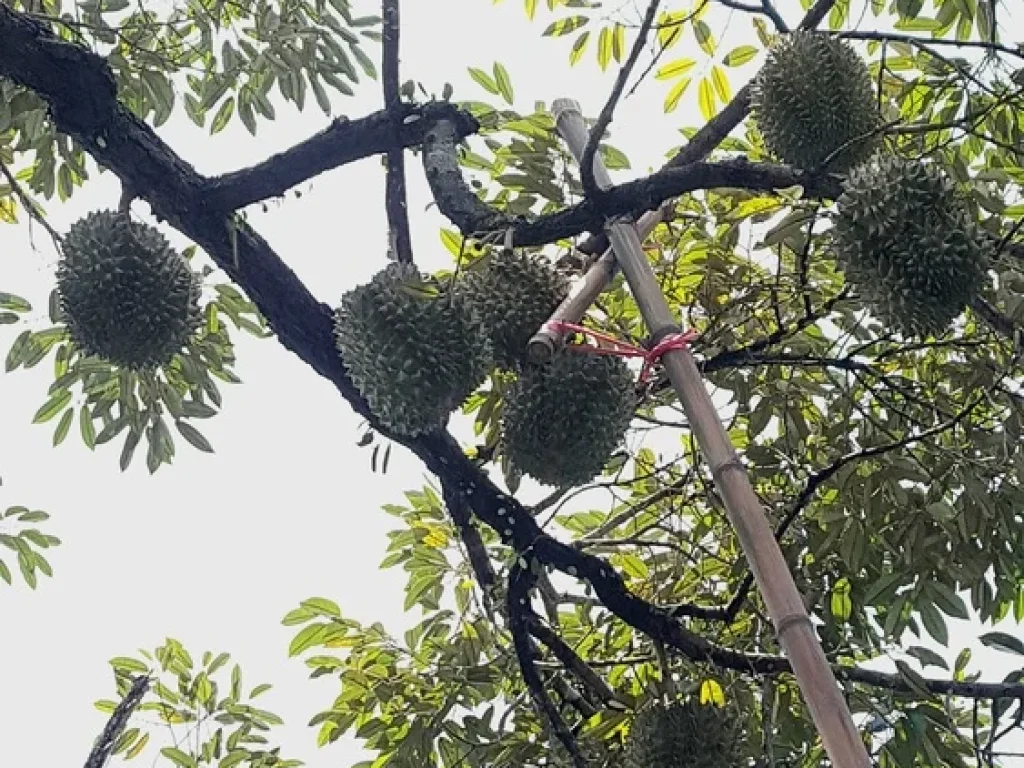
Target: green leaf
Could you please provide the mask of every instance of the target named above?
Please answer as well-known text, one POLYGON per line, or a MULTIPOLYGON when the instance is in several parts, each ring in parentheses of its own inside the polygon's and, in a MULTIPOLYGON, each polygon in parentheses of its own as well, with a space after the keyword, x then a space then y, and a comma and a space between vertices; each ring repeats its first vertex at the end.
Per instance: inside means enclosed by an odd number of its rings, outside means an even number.
POLYGON ((926 680, 915 670, 903 660, 897 660, 895 663, 899 675, 912 691, 918 695, 927 698, 931 698, 933 694, 928 690, 926 680))
POLYGON ((32 305, 28 300, 16 295, 0 291, 0 309, 3 309, 18 313, 24 313, 32 310, 32 305))
POLYGON ((186 422, 180 420, 176 420, 175 425, 180 434, 192 445, 199 450, 208 453, 213 453, 214 449, 204 436, 195 428, 190 425, 186 422))
POLYGON ((20 333, 11 346, 6 357, 5 368, 6 372, 11 372, 19 368, 31 350, 31 331, 26 329, 20 333))
POLYGON ((250 756, 249 752, 244 749, 235 749, 230 752, 218 762, 218 768, 231 768, 247 760, 250 756))
POLYGON ((730 51, 723 59, 723 63, 727 66, 732 67, 738 67, 750 61, 757 55, 758 51, 756 47, 749 45, 742 45, 730 51))
POLYGON ((35 561, 31 554, 26 554, 23 550, 17 554, 19 569, 23 578, 28 586, 33 589, 37 588, 38 582, 35 572, 35 561))
POLYGON ((61 444, 67 436, 74 418, 75 412, 74 408, 68 408, 63 414, 53 435, 53 445, 55 447, 61 444))
POLYGON ((707 78, 700 80, 698 95, 698 102, 701 113, 705 120, 709 120, 713 118, 715 114, 716 101, 712 83, 707 78))
POLYGON ((141 736, 132 747, 125 752, 124 757, 125 760, 129 760, 133 759, 143 752, 150 739, 150 734, 147 732, 141 734, 141 736))
POLYGON ((731 100, 732 95, 730 86, 724 70, 720 67, 714 66, 711 71, 711 79, 719 99, 722 103, 726 103, 731 100))
POLYGON ((945 647, 948 643, 948 629, 945 621, 942 615, 931 602, 926 599, 920 599, 916 606, 925 629, 931 637, 945 647))
POLYGON ((697 41, 702 50, 709 56, 714 56, 716 45, 713 34, 709 25, 702 20, 698 20, 693 23, 693 30, 697 41))
POLYGON ((589 17, 578 15, 564 18, 551 23, 543 32, 542 36, 558 37, 569 34, 583 27, 589 22, 589 17))
POLYGON ((119 459, 119 465, 122 472, 126 470, 130 464, 135 450, 142 436, 142 431, 132 428, 129 432, 125 439, 119 459))
POLYGON ((493 65, 494 81, 502 97, 508 105, 514 104, 514 92, 509 75, 505 67, 498 61, 493 65))
POLYGON ((325 628, 324 624, 313 624, 302 628, 289 645, 288 656, 296 656, 318 644, 325 628))
POLYGON ((167 758, 182 768, 198 768, 197 761, 193 757, 181 750, 175 747, 165 747, 160 750, 161 755, 167 758))
POLYGON ((310 609, 318 614, 336 618, 341 618, 341 611, 339 606, 333 601, 326 598, 316 597, 302 601, 301 605, 306 608, 310 609))
POLYGON ((673 79, 682 76, 693 68, 696 64, 695 60, 687 58, 680 58, 662 65, 657 71, 655 75, 656 79, 673 79))
POLYGON ((570 67, 576 65, 582 58, 586 50, 590 36, 590 31, 583 31, 575 40, 570 51, 569 60, 570 67))
POLYGON ((141 661, 130 657, 119 656, 109 660, 109 664, 116 670, 131 673, 146 674, 150 671, 148 665, 141 661))
POLYGON ((681 98, 693 79, 684 77, 674 84, 666 96, 664 103, 664 112, 667 114, 675 110, 681 98))
POLYGON ((1002 652, 1024 656, 1024 641, 1017 637, 1003 632, 994 631, 981 635, 979 638, 983 645, 1002 652))
POLYGON ((948 664, 944 658, 932 650, 919 646, 912 646, 906 649, 908 654, 916 658, 925 666, 935 666, 947 670, 949 669, 948 664))
POLYGON ((468 70, 470 77, 483 88, 494 95, 500 95, 500 90, 496 82, 487 73, 480 69, 473 67, 469 67, 468 70))
POLYGON ((598 41, 598 45, 597 58, 599 66, 603 72, 606 69, 612 58, 613 52, 613 45, 612 32, 610 28, 605 27, 600 30, 598 41))
POLYGON ((94 425, 88 406, 82 406, 79 412, 80 433, 83 441, 90 450, 94 450, 96 443, 96 437, 94 425))
POLYGON ((948 615, 965 620, 969 619, 970 615, 966 605, 961 597, 950 587, 943 583, 936 581, 926 582, 925 589, 938 608, 948 615))
POLYGON ((211 135, 217 134, 227 126, 234 113, 235 103, 234 97, 228 97, 221 105, 215 115, 211 123, 210 130, 211 135))
POLYGON ((39 408, 33 418, 33 423, 38 424, 47 422, 53 418, 68 405, 72 398, 71 392, 66 390, 58 392, 39 408))

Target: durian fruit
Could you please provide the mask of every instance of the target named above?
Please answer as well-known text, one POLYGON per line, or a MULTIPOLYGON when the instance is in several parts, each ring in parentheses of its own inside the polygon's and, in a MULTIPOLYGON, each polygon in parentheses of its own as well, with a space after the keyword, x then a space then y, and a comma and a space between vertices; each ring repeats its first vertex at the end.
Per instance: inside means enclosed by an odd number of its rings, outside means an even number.
POLYGON ((471 306, 458 296, 423 280, 415 266, 392 263, 373 277, 370 282, 346 293, 335 313, 335 339, 345 367, 371 409, 384 425, 400 435, 412 437, 444 427, 450 415, 483 381, 491 362, 486 340, 482 338, 471 306))
POLYGON ((549 265, 529 255, 516 252, 510 249, 499 249, 465 272, 459 283, 459 289, 473 305, 491 345, 496 365, 506 369, 513 369, 526 360, 526 348, 530 339, 550 317, 553 312, 568 293, 568 280, 549 265))
POLYGON ((738 768, 745 766, 744 747, 737 722, 727 711, 719 707, 701 705, 692 701, 677 700, 667 704, 657 703, 642 710, 636 717, 629 731, 622 764, 624 768, 738 768))
POLYGON ((867 159, 878 147, 880 140, 878 129, 882 123, 871 76, 865 63, 849 44, 832 36, 816 32, 798 31, 783 37, 770 50, 765 64, 753 81, 751 111, 769 151, 784 162, 802 169, 816 169, 837 150, 844 148, 828 163, 828 172, 842 173, 867 159))
POLYGON ((562 351, 545 365, 525 365, 507 393, 503 422, 503 449, 513 468, 543 483, 558 486, 585 483, 600 472, 611 454, 623 439, 635 409, 636 399, 633 376, 620 358, 562 351))
POLYGON ((982 289, 992 243, 971 217, 952 180, 937 165, 897 156, 879 155, 849 174, 838 202, 832 235, 838 264, 863 301, 889 327, 906 335, 927 335, 945 330, 982 289))
POLYGON ((130 369, 149 369, 168 363, 186 345, 201 323, 201 314, 198 304, 201 286, 198 276, 191 270, 187 261, 155 227, 132 220, 119 211, 104 210, 91 213, 72 224, 63 239, 62 253, 57 272, 58 295, 72 341, 85 352, 130 369))

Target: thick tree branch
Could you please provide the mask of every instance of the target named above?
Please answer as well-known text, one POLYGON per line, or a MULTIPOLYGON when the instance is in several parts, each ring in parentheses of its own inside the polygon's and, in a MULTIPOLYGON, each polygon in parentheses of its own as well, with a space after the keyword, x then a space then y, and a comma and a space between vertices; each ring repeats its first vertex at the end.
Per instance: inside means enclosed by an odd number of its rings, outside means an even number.
POLYGON ((356 161, 393 150, 420 145, 427 127, 440 119, 450 120, 463 137, 474 133, 480 128, 475 119, 451 105, 440 102, 416 105, 400 102, 390 110, 382 110, 358 119, 337 118, 330 126, 306 140, 254 166, 210 179, 206 190, 210 205, 225 211, 236 210, 256 202, 281 195, 295 186, 327 171, 356 161), (392 123, 389 115, 393 115, 397 134, 392 133, 392 123))
POLYGON ((576 738, 566 724, 548 693, 534 659, 534 646, 529 635, 529 624, 534 615, 530 605, 530 593, 536 581, 530 566, 517 563, 511 568, 507 598, 507 610, 514 649, 527 687, 538 710, 545 719, 556 737, 570 755, 576 768, 588 768, 588 763, 581 753, 576 738))
POLYGON ((132 715, 142 700, 148 690, 151 679, 148 675, 140 675, 133 682, 128 692, 112 713, 101 734, 97 739, 86 760, 84 768, 105 768, 116 744, 132 715))
POLYGON ((606 217, 628 215, 640 205, 645 209, 658 207, 662 201, 693 190, 730 187, 769 192, 802 185, 807 197, 836 198, 842 191, 840 178, 830 175, 813 175, 785 166, 767 163, 753 163, 740 159, 717 163, 695 163, 680 167, 667 167, 649 176, 602 190, 599 205, 593 200, 587 200, 558 212, 529 220, 519 216, 507 216, 484 203, 464 180, 458 164, 457 146, 460 136, 455 127, 442 120, 429 129, 424 139, 423 161, 427 179, 440 211, 466 235, 476 235, 513 229, 515 246, 542 245, 579 234, 595 227, 606 217))

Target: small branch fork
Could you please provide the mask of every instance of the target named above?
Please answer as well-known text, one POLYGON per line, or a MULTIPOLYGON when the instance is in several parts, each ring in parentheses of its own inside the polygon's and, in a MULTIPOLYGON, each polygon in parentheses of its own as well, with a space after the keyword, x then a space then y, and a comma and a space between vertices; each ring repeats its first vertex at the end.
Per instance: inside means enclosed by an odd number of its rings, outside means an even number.
MULTIPOLYGON (((394 121, 400 118, 399 139, 402 147, 423 146, 426 174, 443 212, 467 232, 514 229, 517 243, 542 243, 600 228, 608 211, 643 211, 681 192, 716 185, 770 190, 802 183, 810 194, 832 195, 838 187, 838 178, 809 179, 785 167, 756 164, 700 162, 746 115, 749 93, 745 89, 657 175, 603 191, 600 210, 591 201, 535 221, 512 220, 473 198, 459 196, 456 143, 480 127, 472 117, 449 104, 403 105, 355 120, 337 119, 321 133, 253 167, 215 178, 201 176, 147 125, 118 103, 113 76, 104 60, 81 46, 61 41, 46 26, 0 3, 0 74, 45 98, 57 129, 77 140, 96 162, 109 169, 160 217, 202 248, 249 295, 274 330, 281 344, 336 387, 356 412, 386 434, 347 375, 333 343, 331 306, 319 302, 263 238, 250 227, 238 229, 228 221, 233 210, 280 194, 304 180, 359 159, 386 153, 394 146, 394 121)), ((606 561, 561 543, 545 533, 521 503, 504 493, 470 460, 452 435, 444 431, 411 439, 392 437, 415 453, 440 480, 450 509, 482 584, 495 583, 481 578, 478 566, 489 561, 484 544, 472 524, 472 518, 498 532, 504 544, 550 568, 590 584, 603 606, 630 626, 691 659, 748 674, 782 674, 791 671, 785 657, 743 653, 715 645, 689 630, 675 614, 634 596, 606 561)), ((931 680, 926 685, 934 693, 982 698, 1024 697, 1024 684, 992 684, 931 680)), ((912 692, 900 677, 858 668, 836 668, 839 678, 891 690, 912 692)), ((561 659, 564 653, 536 621, 523 619, 528 631, 561 659)), ((801 26, 814 25, 830 10, 833 0, 818 0, 801 26)), ((515 588, 533 588, 529 576, 519 576, 515 588)), ((579 664, 562 658, 570 670, 579 664)))

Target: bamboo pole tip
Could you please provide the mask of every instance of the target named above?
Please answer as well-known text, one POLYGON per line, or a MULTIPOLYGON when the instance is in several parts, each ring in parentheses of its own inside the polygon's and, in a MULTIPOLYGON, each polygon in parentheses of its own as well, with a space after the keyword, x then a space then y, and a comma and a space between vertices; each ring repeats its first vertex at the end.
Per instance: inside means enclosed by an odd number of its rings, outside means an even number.
POLYGON ((554 355, 558 344, 557 339, 547 331, 541 330, 531 338, 527 346, 527 358, 529 362, 536 364, 544 364, 550 362, 554 355))
POLYGON ((569 112, 582 113, 581 105, 576 100, 567 98, 560 98, 552 101, 551 111, 556 122, 569 112))

